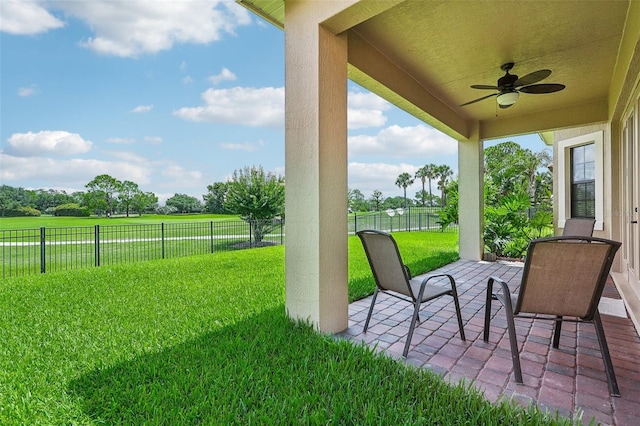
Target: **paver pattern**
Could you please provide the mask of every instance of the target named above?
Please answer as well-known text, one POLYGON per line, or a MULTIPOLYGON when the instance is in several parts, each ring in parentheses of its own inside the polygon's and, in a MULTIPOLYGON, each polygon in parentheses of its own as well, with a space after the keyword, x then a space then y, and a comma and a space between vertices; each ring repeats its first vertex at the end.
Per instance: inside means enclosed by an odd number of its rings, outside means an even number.
MULTIPOLYGON (((524 405, 534 404, 586 424, 593 420, 605 425, 625 426, 640 425, 640 339, 631 319, 602 314, 603 325, 622 397, 610 397, 602 359, 593 324, 564 323, 559 348, 552 348, 553 321, 516 318, 516 329, 521 356, 524 384, 517 384, 514 379, 504 310, 499 302, 493 303, 490 339, 485 343, 482 338, 487 279, 493 275, 508 281, 511 291, 516 290, 521 278, 522 264, 506 262, 482 262, 461 260, 431 273, 449 273, 456 279, 467 341, 460 340, 451 297, 443 297, 423 305, 420 316, 422 322, 416 327, 406 362, 420 368, 428 368, 450 381, 456 382, 464 379, 483 391, 486 398, 493 402, 501 398, 511 399, 524 405)), ((380 293, 367 333, 362 332, 371 301, 370 297, 352 303, 349 308, 349 328, 337 336, 371 345, 397 359, 402 359, 402 353, 413 309, 408 304, 380 293)), ((621 298, 610 278, 602 297, 621 298)))

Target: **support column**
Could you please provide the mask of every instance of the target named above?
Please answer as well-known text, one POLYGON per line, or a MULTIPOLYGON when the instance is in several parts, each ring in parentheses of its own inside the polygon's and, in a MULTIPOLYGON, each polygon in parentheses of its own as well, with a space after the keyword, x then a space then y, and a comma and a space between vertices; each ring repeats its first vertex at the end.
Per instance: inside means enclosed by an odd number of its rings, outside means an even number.
POLYGON ((484 250, 483 238, 484 208, 483 184, 484 176, 483 142, 476 136, 466 141, 459 141, 458 148, 459 190, 459 251, 461 259, 476 260, 481 260, 484 250))
POLYGON ((285 158, 286 198, 286 309, 291 318, 311 321, 319 331, 338 332, 348 328, 347 205, 347 44, 345 36, 335 36, 317 23, 321 20, 314 20, 314 8, 320 8, 326 3, 320 2, 299 3, 287 1, 285 32, 286 108, 285 158))

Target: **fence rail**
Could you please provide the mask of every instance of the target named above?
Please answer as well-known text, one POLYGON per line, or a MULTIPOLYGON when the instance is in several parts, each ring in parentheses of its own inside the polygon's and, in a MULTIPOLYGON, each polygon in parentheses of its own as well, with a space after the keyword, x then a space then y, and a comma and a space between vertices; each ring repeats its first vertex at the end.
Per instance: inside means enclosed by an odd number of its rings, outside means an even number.
MULTIPOLYGON (((0 256, 2 260, 2 278, 17 276, 137 262, 158 259, 164 259, 242 249, 267 245, 285 244, 284 220, 276 219, 273 224, 271 232, 266 234, 261 242, 256 242, 252 227, 245 221, 222 221, 128 225, 99 225, 84 227, 45 227, 29 229, 0 230, 0 256)), ((352 234, 363 229, 378 229, 392 232, 417 230, 424 231, 441 231, 436 222, 436 213, 423 211, 417 212, 408 211, 404 214, 368 213, 349 215, 348 232, 352 234)))

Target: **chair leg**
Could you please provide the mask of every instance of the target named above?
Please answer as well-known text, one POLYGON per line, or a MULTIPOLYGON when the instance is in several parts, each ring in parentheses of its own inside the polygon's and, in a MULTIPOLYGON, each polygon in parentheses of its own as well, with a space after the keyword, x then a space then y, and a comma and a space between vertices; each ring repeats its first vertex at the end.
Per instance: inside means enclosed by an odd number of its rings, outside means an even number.
POLYGON ((491 277, 488 282, 486 298, 485 307, 484 327, 483 334, 483 340, 488 343, 489 338, 490 322, 491 308, 492 300, 494 300, 493 289, 494 280, 491 277))
POLYGON ((457 318, 461 339, 462 341, 466 341, 461 312, 459 301, 456 288, 454 286, 453 288, 453 292, 452 297, 453 295, 454 302, 457 318))
MULTIPOLYGON (((416 300, 414 303, 414 312, 410 326, 408 334, 403 353, 403 357, 407 357, 412 337, 419 313, 420 307, 420 302, 416 300)), ((418 296, 422 297, 422 290, 418 296)))
POLYGON ((517 340, 515 328, 514 316, 509 302, 509 307, 505 306, 507 321, 508 334, 510 342, 510 347, 512 356, 512 360, 514 369, 515 381, 518 383, 523 383, 521 367, 518 348, 517 344, 517 340))
POLYGON ((613 366, 604 332, 604 331, 599 313, 597 309, 593 320, 595 327, 597 338, 600 346, 610 391, 611 396, 619 397, 620 394, 613 366))
POLYGON ((364 332, 366 332, 371 318, 374 306, 377 298, 378 293, 378 289, 376 286, 376 288, 373 295, 372 300, 368 314, 364 327, 364 332))
POLYGON ((556 317, 553 342, 553 348, 558 348, 559 346, 559 342, 561 333, 562 323, 562 316, 556 316, 556 317))

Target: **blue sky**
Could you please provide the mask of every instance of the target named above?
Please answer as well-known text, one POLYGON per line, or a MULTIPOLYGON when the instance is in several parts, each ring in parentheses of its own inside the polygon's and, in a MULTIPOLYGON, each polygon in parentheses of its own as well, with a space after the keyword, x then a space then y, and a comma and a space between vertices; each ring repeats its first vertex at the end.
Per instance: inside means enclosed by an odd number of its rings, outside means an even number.
MULTIPOLYGON (((118 179, 136 181, 142 190, 154 192, 162 201, 178 192, 201 198, 209 184, 226 180, 235 170, 256 164, 284 176, 284 33, 231 1, 200 0, 143 2, 135 0, 49 1, 1 0, 0 7, 0 183, 30 189, 51 188, 69 191, 85 190, 84 185, 103 172, 118 179)), ((425 163, 448 164, 457 174, 457 142, 451 139, 349 81, 349 188, 361 190, 367 198, 377 188, 386 196, 402 195, 402 189, 393 185, 398 175, 404 172, 412 174, 425 163)), ((537 152, 545 147, 536 135, 512 139, 537 152)), ((418 181, 406 191, 410 197, 422 188, 418 181)))

